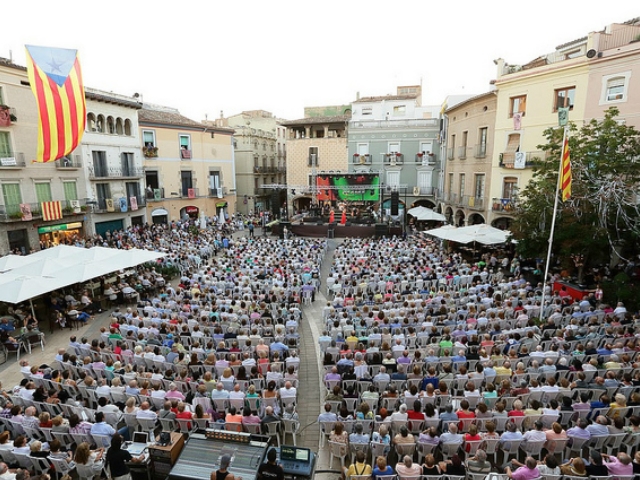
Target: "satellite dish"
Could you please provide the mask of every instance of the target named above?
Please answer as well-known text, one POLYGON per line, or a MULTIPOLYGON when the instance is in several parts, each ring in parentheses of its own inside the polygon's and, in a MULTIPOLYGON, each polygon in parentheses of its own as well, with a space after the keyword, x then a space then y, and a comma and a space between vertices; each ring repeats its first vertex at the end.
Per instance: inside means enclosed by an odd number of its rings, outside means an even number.
POLYGON ((587 58, 594 58, 596 56, 597 52, 595 49, 589 49, 586 54, 587 58))

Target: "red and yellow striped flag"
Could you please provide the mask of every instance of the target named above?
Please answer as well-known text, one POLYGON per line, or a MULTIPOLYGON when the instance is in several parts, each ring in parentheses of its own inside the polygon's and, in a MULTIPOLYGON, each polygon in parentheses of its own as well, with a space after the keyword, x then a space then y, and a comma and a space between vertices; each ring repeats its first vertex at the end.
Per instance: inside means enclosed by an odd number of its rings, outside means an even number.
POLYGON ((36 98, 39 121, 39 135, 36 162, 45 162, 54 161, 72 152, 80 143, 85 129, 86 119, 86 111, 85 96, 77 50, 32 46, 26 46, 27 68, 31 88, 36 98))
POLYGON ((565 133, 563 144, 561 164, 560 175, 561 173, 561 181, 560 181, 562 196, 562 200, 565 201, 571 197, 572 176, 570 154, 568 139, 567 135, 565 133))
POLYGON ((50 201, 41 203, 42 215, 44 221, 58 220, 63 218, 62 210, 60 201, 50 201))

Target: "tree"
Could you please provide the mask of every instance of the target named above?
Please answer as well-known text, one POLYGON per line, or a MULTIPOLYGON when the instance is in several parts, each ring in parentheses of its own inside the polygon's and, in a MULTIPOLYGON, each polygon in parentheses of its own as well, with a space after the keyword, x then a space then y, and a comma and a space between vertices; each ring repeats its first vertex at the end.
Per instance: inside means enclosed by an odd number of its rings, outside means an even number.
MULTIPOLYGON (((556 222, 552 253, 562 267, 577 271, 578 281, 583 282, 585 268, 608 262, 616 256, 626 260, 634 253, 640 233, 640 211, 636 192, 640 185, 640 132, 616 119, 619 113, 616 107, 607 110, 603 120, 593 119, 579 129, 573 123, 569 124, 570 135, 569 142, 572 173, 572 194, 568 200, 559 204, 556 222)), ((547 154, 540 160, 529 183, 521 192, 518 215, 512 227, 513 236, 518 240, 517 250, 522 255, 528 257, 546 258, 555 197, 558 191, 558 176, 563 134, 563 128, 550 128, 544 131, 547 143, 538 147, 547 154)))

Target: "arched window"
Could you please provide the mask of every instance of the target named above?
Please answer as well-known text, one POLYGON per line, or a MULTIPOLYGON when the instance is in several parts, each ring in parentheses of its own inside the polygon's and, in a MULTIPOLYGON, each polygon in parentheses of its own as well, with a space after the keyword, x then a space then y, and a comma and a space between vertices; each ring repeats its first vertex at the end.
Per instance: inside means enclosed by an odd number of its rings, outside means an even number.
POLYGON ((111 134, 115 134, 116 133, 115 126, 115 122, 113 117, 109 116, 107 119, 107 133, 111 134))
POLYGON ((105 129, 105 120, 104 116, 100 114, 99 116, 98 114, 96 125, 96 131, 100 133, 104 133, 105 129))
POLYGON ((122 118, 117 118, 116 123, 116 131, 117 135, 123 135, 124 128, 123 127, 123 122, 122 118))
POLYGON ((88 113, 87 116, 87 131, 91 132, 96 131, 96 118, 94 113, 88 113))
POLYGON ((126 119, 124 125, 124 131, 125 135, 130 136, 132 135, 132 130, 131 121, 128 119, 126 119))

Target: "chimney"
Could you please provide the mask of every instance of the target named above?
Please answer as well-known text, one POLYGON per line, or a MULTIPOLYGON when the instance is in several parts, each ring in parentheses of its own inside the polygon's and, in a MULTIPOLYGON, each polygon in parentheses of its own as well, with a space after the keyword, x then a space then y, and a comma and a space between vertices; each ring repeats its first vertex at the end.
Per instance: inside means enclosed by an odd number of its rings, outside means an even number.
POLYGON ((360 98, 360 92, 358 92, 360 91, 356 92, 356 100, 359 100, 360 98))
POLYGON ((224 118, 223 111, 224 110, 220 110, 220 118, 222 119, 224 118))

